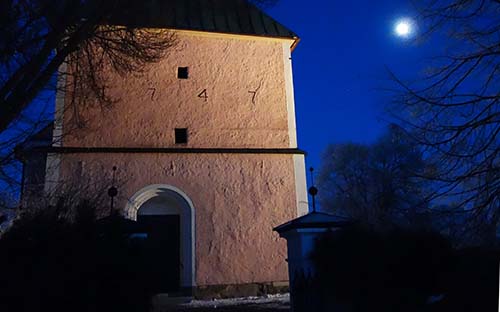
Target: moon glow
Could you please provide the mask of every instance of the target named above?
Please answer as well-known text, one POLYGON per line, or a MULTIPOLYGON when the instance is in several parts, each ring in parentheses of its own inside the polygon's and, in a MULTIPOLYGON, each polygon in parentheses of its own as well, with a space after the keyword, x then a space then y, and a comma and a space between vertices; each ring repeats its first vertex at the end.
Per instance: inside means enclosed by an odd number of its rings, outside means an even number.
POLYGON ((414 26, 412 21, 408 19, 401 19, 396 22, 394 26, 394 32, 396 36, 404 38, 408 38, 409 37, 413 34, 414 30, 414 26))

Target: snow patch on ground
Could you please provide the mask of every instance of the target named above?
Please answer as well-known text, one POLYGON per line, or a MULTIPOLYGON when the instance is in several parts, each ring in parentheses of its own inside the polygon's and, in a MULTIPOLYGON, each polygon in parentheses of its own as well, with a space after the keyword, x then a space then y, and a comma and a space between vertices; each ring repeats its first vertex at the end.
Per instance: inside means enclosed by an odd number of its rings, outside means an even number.
POLYGON ((277 307, 281 307, 289 305, 290 299, 289 294, 279 294, 275 295, 268 295, 260 297, 251 297, 237 298, 225 299, 203 300, 194 300, 189 303, 179 305, 184 308, 211 308, 224 307, 256 305, 260 306, 264 305, 268 308, 277 307))

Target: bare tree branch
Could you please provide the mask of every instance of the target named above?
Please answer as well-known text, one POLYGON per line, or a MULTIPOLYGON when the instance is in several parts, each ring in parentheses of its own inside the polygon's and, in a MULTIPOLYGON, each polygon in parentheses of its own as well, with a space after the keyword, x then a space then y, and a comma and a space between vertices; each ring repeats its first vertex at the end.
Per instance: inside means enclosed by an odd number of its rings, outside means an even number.
POLYGON ((430 72, 414 83, 406 83, 390 72, 399 89, 395 107, 401 112, 401 106, 405 107, 402 113, 397 113, 396 117, 414 139, 426 149, 426 157, 433 163, 436 170, 422 176, 435 182, 434 199, 446 196, 454 199, 463 210, 474 211, 475 215, 487 216, 491 222, 498 222, 500 194, 500 22, 500 2, 493 0, 423 0, 416 3, 420 10, 422 20, 431 32, 440 32, 448 38, 450 47, 445 58, 435 59, 430 72))

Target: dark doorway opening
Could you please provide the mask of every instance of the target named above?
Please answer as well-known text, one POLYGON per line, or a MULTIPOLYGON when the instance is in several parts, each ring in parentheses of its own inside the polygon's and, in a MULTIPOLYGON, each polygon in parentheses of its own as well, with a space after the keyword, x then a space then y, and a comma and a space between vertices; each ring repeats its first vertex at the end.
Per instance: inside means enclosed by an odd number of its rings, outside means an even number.
POLYGON ((149 285, 154 293, 174 293, 180 291, 180 276, 181 272, 180 263, 180 215, 138 215, 137 220, 147 235, 144 241, 143 252, 145 268, 145 272, 149 285))

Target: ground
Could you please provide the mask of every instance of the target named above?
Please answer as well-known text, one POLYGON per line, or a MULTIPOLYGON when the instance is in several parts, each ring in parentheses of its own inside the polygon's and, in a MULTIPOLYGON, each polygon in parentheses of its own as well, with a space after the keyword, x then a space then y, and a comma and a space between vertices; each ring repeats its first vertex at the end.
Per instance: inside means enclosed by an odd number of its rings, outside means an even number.
POLYGON ((179 305, 173 309, 169 309, 169 311, 184 312, 207 312, 215 310, 219 312, 285 312, 290 311, 289 294, 283 295, 271 295, 263 297, 255 297, 231 299, 225 299, 205 301, 196 300, 191 302, 191 303, 179 305))

